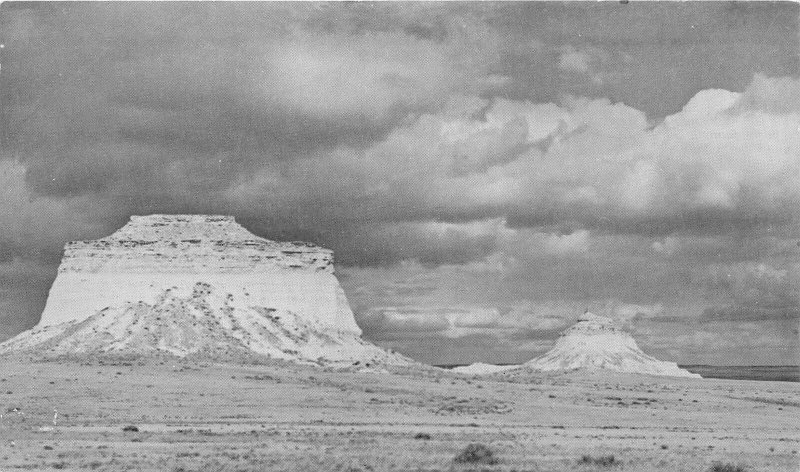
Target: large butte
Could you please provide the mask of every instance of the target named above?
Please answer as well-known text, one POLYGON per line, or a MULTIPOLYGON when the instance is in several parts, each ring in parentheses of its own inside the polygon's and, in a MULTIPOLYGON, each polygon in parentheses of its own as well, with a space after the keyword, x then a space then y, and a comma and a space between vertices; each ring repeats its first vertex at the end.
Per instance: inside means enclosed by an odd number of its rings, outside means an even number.
POLYGON ((302 242, 281 243, 258 237, 236 223, 233 217, 213 215, 134 215, 126 225, 106 238, 68 243, 39 324, 0 345, 0 353, 31 354, 46 357, 141 357, 155 354, 229 361, 273 358, 325 365, 368 365, 407 364, 409 360, 364 341, 344 293, 335 276, 332 251, 302 242))

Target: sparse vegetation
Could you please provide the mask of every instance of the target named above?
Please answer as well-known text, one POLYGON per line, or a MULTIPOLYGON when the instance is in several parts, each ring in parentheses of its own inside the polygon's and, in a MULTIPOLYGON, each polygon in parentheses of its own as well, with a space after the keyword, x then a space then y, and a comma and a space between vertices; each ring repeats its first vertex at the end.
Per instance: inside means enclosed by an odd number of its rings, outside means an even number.
POLYGON ((583 455, 579 461, 578 460, 579 464, 587 465, 591 465, 605 467, 610 467, 620 465, 620 461, 617 460, 614 455, 607 455, 596 457, 589 455, 583 455))
POLYGON ((487 446, 479 443, 472 443, 465 447, 460 453, 456 455, 453 461, 460 464, 483 464, 490 465, 497 464, 498 460, 495 456, 493 451, 487 446))
POLYGON ((742 399, 755 402, 775 405, 784 406, 800 407, 800 402, 793 401, 787 400, 783 398, 777 399, 768 398, 752 397, 746 397, 742 399))
MULTIPOLYGON (((537 385, 481 380, 484 390, 467 390, 441 373, 441 385, 420 378, 401 384, 395 376, 370 376, 345 370, 338 372, 276 362, 259 366, 217 366, 196 368, 192 362, 169 361, 159 368, 158 360, 149 360, 146 366, 115 376, 121 367, 71 364, 10 364, 15 377, 0 383, 0 399, 10 399, 0 408, 3 418, 0 424, 0 463, 26 465, 28 470, 162 470, 168 472, 205 470, 281 470, 297 472, 325 469, 385 472, 391 470, 492 471, 635 472, 639 471, 746 472, 792 469, 800 453, 789 431, 778 435, 764 425, 781 423, 778 407, 740 400, 744 397, 790 398, 792 385, 730 382, 723 385, 735 391, 708 389, 709 382, 689 382, 707 397, 697 409, 697 423, 690 428, 664 426, 656 421, 662 416, 643 409, 614 417, 617 400, 605 399, 608 395, 639 402, 646 388, 632 384, 587 384, 584 378, 553 378, 537 385), (750 412, 754 404, 762 408, 751 424, 725 423, 724 418, 706 414, 723 405, 735 413, 750 412), (6 388, 22 393, 20 385, 47 386, 55 378, 57 387, 46 396, 10 397, 3 395, 6 388), (64 435, 72 430, 51 430, 54 406, 58 406, 58 425, 65 421, 81 429, 81 447, 74 447, 64 435), (532 408, 524 402, 532 398, 544 407, 551 392, 563 403, 559 409, 532 408), (500 426, 507 419, 516 424, 535 425, 535 431, 523 433, 500 426), (310 405, 324 397, 323 406, 335 412, 305 415, 310 405), (371 422, 362 408, 350 407, 375 398, 367 407, 381 414, 371 422), (138 404, 122 401, 141 386, 138 404), (504 404, 513 413, 500 416, 491 406, 504 404), (28 422, 20 424, 14 409, 24 410, 28 422), (439 412, 441 406, 458 406, 444 418, 439 412), (330 426, 327 418, 334 418, 343 426, 330 426), (265 404, 280 409, 264 414, 265 404), (593 407, 608 409, 592 417, 593 407), (288 423, 274 420, 287 417, 297 418, 288 423), (727 395, 739 398, 726 404, 727 395), (739 441, 747 434, 751 441, 739 441)), ((656 405, 675 405, 677 397, 671 390, 656 405)), ((693 405, 688 394, 683 405, 693 405)))
POLYGON ((728 463, 714 462, 708 472, 747 472, 748 470, 746 466, 740 465, 736 465, 728 463))

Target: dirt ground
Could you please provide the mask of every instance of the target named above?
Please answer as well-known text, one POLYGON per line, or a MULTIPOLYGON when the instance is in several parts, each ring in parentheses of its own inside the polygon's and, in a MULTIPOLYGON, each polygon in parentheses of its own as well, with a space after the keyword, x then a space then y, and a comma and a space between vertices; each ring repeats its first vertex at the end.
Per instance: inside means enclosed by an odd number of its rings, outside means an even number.
POLYGON ((0 471, 59 469, 63 470, 246 471, 405 471, 474 470, 505 471, 708 471, 714 462, 743 466, 750 471, 800 471, 800 384, 785 382, 680 379, 612 374, 537 376, 511 382, 470 378, 443 371, 392 374, 378 373, 339 373, 298 366, 232 366, 170 362, 126 365, 81 364, 76 362, 40 363, 0 360, 0 471), (482 443, 492 450, 497 463, 457 463, 452 459, 470 443, 482 443), (613 463, 580 460, 585 455, 597 458, 614 455, 613 463))

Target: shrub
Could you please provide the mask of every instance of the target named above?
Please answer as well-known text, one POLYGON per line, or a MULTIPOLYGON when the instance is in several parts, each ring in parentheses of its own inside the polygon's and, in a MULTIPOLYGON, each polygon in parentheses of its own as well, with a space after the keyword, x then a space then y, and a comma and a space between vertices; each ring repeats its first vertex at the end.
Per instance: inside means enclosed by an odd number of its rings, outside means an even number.
POLYGON ((614 455, 609 455, 597 457, 593 457, 589 455, 583 455, 579 461, 578 460, 579 464, 583 464, 607 467, 615 466, 620 464, 620 461, 617 461, 614 455))
POLYGON ((476 443, 472 443, 467 446, 454 458, 454 462, 458 463, 475 464, 487 464, 489 465, 496 464, 498 461, 493 452, 488 446, 476 443))
POLYGON ((431 435, 427 433, 419 432, 421 433, 417 433, 414 437, 414 439, 423 440, 429 440, 431 439, 431 435))
POLYGON ((708 472, 747 472, 748 469, 744 466, 740 465, 736 465, 728 463, 714 462, 708 472))

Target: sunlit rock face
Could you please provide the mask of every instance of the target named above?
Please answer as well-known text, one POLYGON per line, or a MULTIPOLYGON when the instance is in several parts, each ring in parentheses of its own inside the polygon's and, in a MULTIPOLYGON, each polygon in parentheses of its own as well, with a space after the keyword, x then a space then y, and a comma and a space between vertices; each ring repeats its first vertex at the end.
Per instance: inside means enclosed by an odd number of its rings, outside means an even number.
POLYGON ((676 363, 657 360, 641 351, 633 338, 619 327, 612 319, 585 312, 574 325, 565 330, 549 352, 524 364, 523 367, 546 372, 604 369, 621 372, 700 378, 700 376, 679 368, 676 363))
POLYGON ((406 362, 403 358, 363 341, 348 302, 334 274, 332 251, 303 242, 281 243, 257 237, 235 222, 231 216, 201 215, 136 215, 122 228, 104 239, 68 243, 39 325, 0 345, 0 352, 34 352, 47 355, 112 354, 133 355, 155 353, 216 358, 258 356, 310 362, 366 363, 375 362, 406 362))

